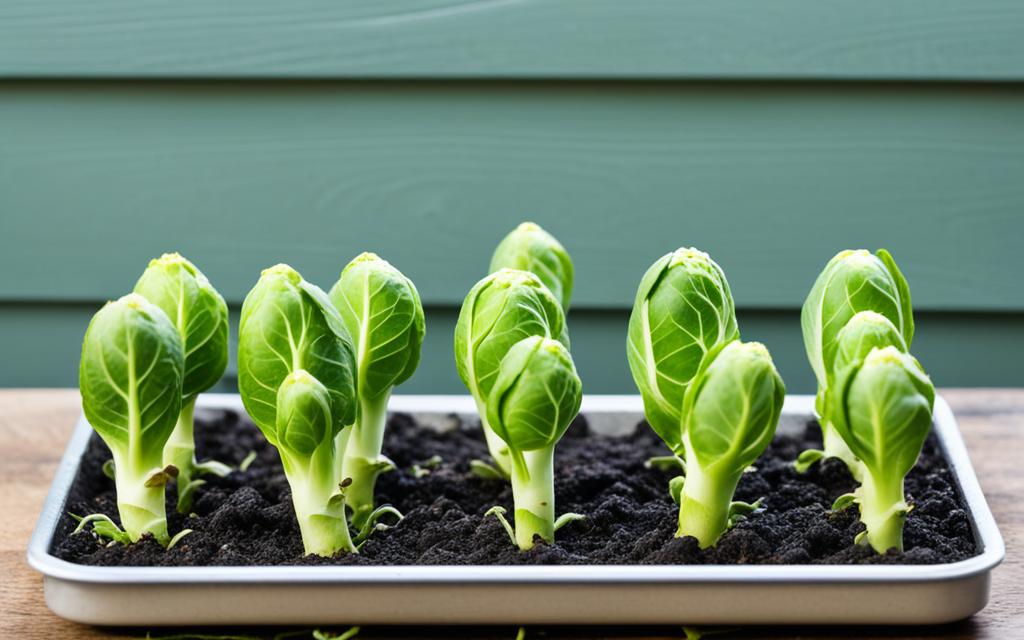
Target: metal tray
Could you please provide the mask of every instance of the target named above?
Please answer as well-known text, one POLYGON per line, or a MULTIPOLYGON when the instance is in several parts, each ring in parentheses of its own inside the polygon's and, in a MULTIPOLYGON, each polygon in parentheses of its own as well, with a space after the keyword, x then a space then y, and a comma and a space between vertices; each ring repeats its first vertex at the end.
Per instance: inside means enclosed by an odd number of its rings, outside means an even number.
MULTIPOLYGON (((726 624, 923 624, 956 621, 983 609, 988 599, 991 570, 1004 558, 1004 545, 977 481, 953 415, 944 399, 936 398, 934 427, 970 508, 974 532, 981 548, 979 555, 960 562, 935 565, 869 566, 835 565, 745 566, 519 566, 279 567, 93 567, 64 562, 49 554, 51 540, 91 430, 83 418, 79 421, 58 470, 28 549, 28 563, 43 574, 46 603, 59 616, 79 622, 108 625, 333 624, 726 624)), ((642 412, 639 396, 588 396, 582 408, 595 432, 612 433, 632 429, 642 412)), ((421 422, 443 429, 454 424, 452 413, 474 415, 472 399, 461 396, 394 396, 390 409, 415 414, 421 422)), ((780 432, 802 428, 812 412, 811 396, 788 396, 779 426, 780 432)), ((242 408, 237 395, 207 395, 200 398, 199 408, 242 408)))

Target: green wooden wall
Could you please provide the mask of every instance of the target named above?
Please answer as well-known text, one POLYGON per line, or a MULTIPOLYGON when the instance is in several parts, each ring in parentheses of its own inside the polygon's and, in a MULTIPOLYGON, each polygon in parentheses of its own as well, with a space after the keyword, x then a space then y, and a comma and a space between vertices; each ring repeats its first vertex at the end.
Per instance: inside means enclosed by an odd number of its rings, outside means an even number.
POLYGON ((236 309, 262 268, 284 260, 326 288, 353 254, 377 250, 416 280, 427 308, 428 334, 421 371, 404 387, 409 392, 459 392, 449 348, 459 302, 486 267, 492 246, 517 222, 531 218, 557 234, 576 259, 577 277, 572 323, 574 353, 589 392, 631 392, 624 356, 625 325, 637 280, 652 260, 677 246, 694 245, 711 252, 731 278, 744 338, 766 341, 792 391, 810 391, 813 381, 800 344, 798 307, 824 261, 842 247, 891 249, 910 281, 919 320, 915 351, 940 386, 1024 384, 1024 43, 1024 4, 1006 1, 852 2, 730 0, 722 3, 504 0, 359 3, 347 0, 164 3, 111 0, 88 4, 0 1, 0 376, 0 386, 75 385, 79 343, 89 317, 103 301, 128 291, 149 257, 177 249, 198 263, 236 309))

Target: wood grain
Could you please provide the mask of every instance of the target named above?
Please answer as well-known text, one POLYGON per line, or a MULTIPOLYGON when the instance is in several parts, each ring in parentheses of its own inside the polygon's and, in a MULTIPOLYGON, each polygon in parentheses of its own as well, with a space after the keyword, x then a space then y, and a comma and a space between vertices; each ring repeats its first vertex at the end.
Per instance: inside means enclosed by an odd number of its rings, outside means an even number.
POLYGON ((664 0, 396 0, 369 3, 352 0, 225 0, 211 4, 202 0, 98 0, 93 2, 12 0, 0 4, 0 76, 15 77, 466 77, 822 78, 953 79, 1018 80, 1024 77, 1024 46, 1020 37, 1024 7, 1013 0, 980 0, 967 4, 954 0, 865 0, 855 3, 838 0, 723 0, 716 2, 664 0))
POLYGON ((485 270, 497 241, 523 219, 533 218, 561 238, 577 264, 573 308, 629 309, 640 277, 655 259, 682 245, 709 251, 727 272, 739 309, 798 309, 822 266, 840 249, 884 246, 892 251, 911 284, 916 310, 1022 311, 1024 297, 1017 274, 1024 271, 1024 215, 1024 86, 974 86, 568 83, 141 83, 10 83, 0 93, 3 146, 0 155, 0 301, 99 302, 128 292, 150 258, 178 249, 201 267, 230 303, 239 303, 265 267, 287 261, 312 281, 329 288, 347 261, 364 250, 377 251, 414 279, 427 305, 457 306, 485 270))
MULTIPOLYGON (((24 561, 27 542, 56 465, 79 412, 77 390, 0 390, 0 442, 5 443, 4 465, 0 466, 0 509, 5 516, 0 520, 0 596, 0 637, 24 640, 79 639, 143 636, 147 630, 104 630, 63 621, 50 613, 43 600, 41 578, 24 561)), ((946 390, 942 392, 956 413, 977 473, 1007 545, 1007 560, 995 570, 990 605, 972 619, 953 625, 922 628, 754 628, 737 630, 714 638, 889 638, 1018 639, 1024 626, 1024 523, 1024 474, 1020 473, 1019 453, 1024 446, 1024 389, 1010 390, 946 390)), ((498 638, 512 640, 515 629, 443 628, 426 630, 394 629, 367 629, 360 638, 498 638)), ((546 629, 544 638, 681 638, 679 629, 553 629, 546 629)), ((164 635, 164 630, 154 630, 154 636, 164 635)))

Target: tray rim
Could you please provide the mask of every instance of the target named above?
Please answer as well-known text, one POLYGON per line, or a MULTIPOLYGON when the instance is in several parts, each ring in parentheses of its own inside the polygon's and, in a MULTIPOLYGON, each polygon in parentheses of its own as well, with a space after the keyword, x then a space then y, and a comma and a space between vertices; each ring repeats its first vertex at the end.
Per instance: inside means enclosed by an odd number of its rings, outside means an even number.
MULTIPOLYGON (((101 585, 288 584, 404 585, 421 584, 573 584, 756 583, 814 584, 819 583, 925 583, 961 580, 988 572, 1005 559, 1005 545, 979 484, 951 408, 941 395, 935 396, 934 427, 968 505, 974 533, 982 548, 978 555, 958 562, 928 565, 578 565, 507 566, 503 565, 370 566, 114 567, 96 567, 60 560, 48 552, 66 497, 93 429, 81 415, 62 457, 26 551, 29 565, 47 577, 78 583, 101 585)), ((389 404, 389 411, 450 414, 475 413, 475 404, 469 395, 395 395, 389 404)), ((639 395, 585 395, 581 413, 642 413, 642 401, 639 395)), ((228 408, 243 410, 238 394, 203 394, 196 408, 228 408)), ((782 415, 813 415, 813 398, 809 395, 787 395, 782 415)))

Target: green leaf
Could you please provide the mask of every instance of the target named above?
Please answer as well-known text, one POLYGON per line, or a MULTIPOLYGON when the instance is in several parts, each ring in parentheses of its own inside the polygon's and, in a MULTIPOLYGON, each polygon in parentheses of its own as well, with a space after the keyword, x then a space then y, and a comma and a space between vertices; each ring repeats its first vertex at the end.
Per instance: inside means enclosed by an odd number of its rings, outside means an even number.
POLYGON ((683 398, 705 355, 716 346, 739 338, 733 301, 727 280, 720 267, 706 254, 695 249, 680 249, 662 257, 649 268, 639 286, 629 323, 627 353, 631 373, 643 399, 647 420, 658 434, 675 453, 681 452, 681 430, 683 398))
POLYGON ((239 465, 238 470, 243 472, 247 471, 251 465, 258 457, 256 451, 252 449, 245 457, 239 465))
POLYGON ((823 450, 805 450, 799 454, 798 459, 792 464, 797 472, 802 474, 807 472, 813 464, 814 464, 826 456, 823 450))
POLYGON ((492 257, 489 271, 493 273, 505 268, 531 272, 536 275, 559 301, 564 311, 568 311, 573 286, 574 270, 570 255, 557 240, 538 225, 531 222, 524 222, 506 236, 498 245, 492 257))
POLYGON ((905 284, 896 281, 883 259, 865 250, 845 250, 833 257, 818 277, 802 307, 801 322, 806 351, 820 388, 827 389, 837 350, 839 333, 855 314, 861 311, 873 311, 885 317, 902 333, 912 335, 912 329, 908 327, 912 320, 905 310, 909 308, 909 299, 904 300, 905 284))
POLYGON ((907 349, 912 346, 915 328, 909 286, 906 280, 889 251, 885 249, 879 249, 875 253, 885 265, 899 292, 902 313, 900 326, 907 349))
POLYGON ((875 348, 862 360, 852 363, 837 376, 837 403, 833 412, 835 426, 856 456, 862 461, 872 475, 880 475, 901 479, 910 471, 917 459, 931 426, 934 389, 930 380, 913 357, 890 345, 881 349, 875 348))
POLYGON ((498 520, 512 541, 513 545, 517 545, 516 535, 513 527, 508 521, 506 517, 506 508, 499 506, 493 506, 484 515, 484 517, 493 516, 498 520))
POLYGON ((684 460, 677 455, 668 455, 666 456, 655 456, 647 459, 644 463, 644 467, 648 469, 655 469, 666 472, 678 472, 685 474, 686 468, 684 460))
POLYGON ((733 341, 711 353, 688 390, 684 402, 684 432, 690 446, 687 457, 687 468, 695 462, 706 468, 714 466, 717 473, 725 475, 739 474, 758 458, 771 441, 779 419, 785 395, 785 387, 767 351, 761 343, 733 341))
POLYGON ((907 346, 902 335, 893 323, 883 315, 872 311, 861 311, 856 314, 845 324, 836 336, 836 351, 833 363, 833 372, 841 370, 853 363, 866 357, 872 349, 892 346, 905 353, 907 352, 907 346))
POLYGON ((556 519, 553 526, 553 530, 556 532, 568 524, 586 519, 586 515, 575 513, 570 513, 564 513, 556 519))
POLYGON ((174 325, 182 339, 184 349, 185 373, 183 384, 183 396, 186 402, 217 383, 225 371, 228 361, 228 310, 225 301, 204 276, 191 262, 175 252, 152 260, 136 284, 134 291, 162 309, 174 325))
POLYGON ((850 507, 857 501, 857 497, 855 493, 848 493, 840 496, 836 499, 831 507, 832 512, 840 512, 850 507))
POLYGON ((505 475, 495 466, 482 460, 474 459, 469 464, 471 473, 479 478, 487 480, 506 480, 505 475))
POLYGON ((193 532, 193 529, 183 529, 172 537, 169 542, 166 548, 169 550, 176 546, 181 540, 193 532))
POLYGON ((512 453, 530 451, 552 446, 560 439, 579 411, 582 395, 582 385, 568 350, 558 341, 531 335, 513 346, 502 361, 499 375, 488 400, 487 415, 489 423, 497 435, 508 444, 512 453))
POLYGON ((108 516, 104 514, 97 513, 82 517, 73 514, 69 514, 78 524, 76 528, 72 531, 72 535, 79 533, 85 530, 88 525, 92 524, 94 534, 101 539, 106 539, 118 544, 129 544, 132 542, 130 536, 124 531, 108 516))
MULTIPOLYGON (((88 421, 118 458, 139 462, 140 470, 161 465, 162 450, 175 425, 182 402, 181 394, 184 366, 182 343, 174 327, 164 312, 138 294, 130 294, 103 307, 92 319, 84 338, 79 378, 84 412, 88 421)), ((131 469, 114 469, 118 473, 129 473, 131 469)))
POLYGON ((538 336, 556 339, 569 346, 564 314, 557 300, 534 274, 523 271, 503 269, 478 282, 468 294, 461 309, 455 332, 455 354, 457 367, 461 380, 480 403, 485 404, 506 354, 518 341, 531 336, 538 336))
POLYGON ((329 295, 355 344, 358 367, 358 386, 360 394, 368 398, 374 398, 407 380, 417 368, 425 331, 424 314, 419 295, 412 282, 386 261, 371 253, 363 253, 345 267, 329 295))
POLYGON ((277 420, 275 440, 279 446, 288 450, 308 457, 329 438, 333 438, 331 409, 329 392, 321 382, 304 370, 297 370, 287 376, 278 389, 276 415, 277 420))
POLYGON ((685 476, 677 476, 672 478, 671 478, 668 484, 669 490, 669 494, 675 504, 678 505, 681 503, 681 495, 685 481, 685 476))
POLYGON ((286 265, 278 265, 265 271, 243 303, 239 333, 239 387, 245 408, 270 442, 277 445, 277 408, 278 390, 286 378, 295 371, 304 370, 325 388, 329 397, 332 436, 356 419, 355 388, 355 359, 351 340, 336 310, 322 291, 303 280, 299 274, 286 265))

